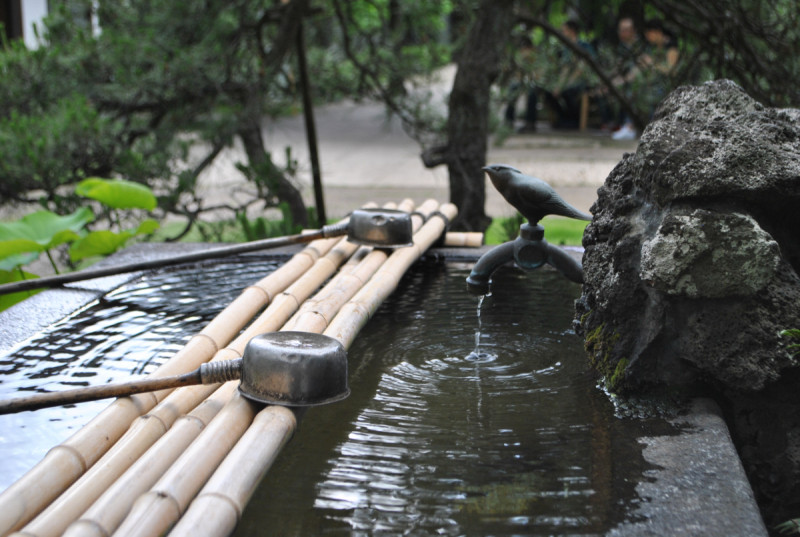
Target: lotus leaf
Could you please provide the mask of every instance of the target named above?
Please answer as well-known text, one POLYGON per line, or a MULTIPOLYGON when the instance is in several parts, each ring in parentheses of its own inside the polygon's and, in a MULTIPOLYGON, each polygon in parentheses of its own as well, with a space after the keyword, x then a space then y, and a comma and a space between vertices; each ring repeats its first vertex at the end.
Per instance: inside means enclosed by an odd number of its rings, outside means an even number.
POLYGON ((141 208, 139 209, 153 210, 157 205, 157 200, 150 189, 144 185, 129 181, 116 179, 112 180, 97 178, 89 178, 80 182, 75 189, 76 194, 96 200, 114 209, 141 208))
POLYGON ((37 251, 28 253, 14 254, 4 257, 0 254, 0 271, 12 271, 18 267, 26 265, 38 259, 40 252, 37 251))
MULTIPOLYGON (((41 290, 24 291, 5 295, 0 295, 0 312, 19 302, 41 291, 41 290)), ((34 279, 39 277, 35 275, 25 272, 21 273, 17 270, 13 271, 0 270, 0 284, 4 284, 16 282, 22 280, 24 274, 24 279, 34 279)))
POLYGON ((115 252, 123 246, 128 240, 137 235, 144 235, 153 233, 159 226, 157 222, 148 219, 144 221, 134 230, 126 230, 120 233, 105 230, 92 232, 72 244, 69 251, 71 260, 75 262, 93 256, 108 255, 115 252))
POLYGON ((134 235, 148 235, 154 232, 160 227, 159 223, 151 219, 147 219, 142 221, 136 230, 134 235))
POLYGON ((92 212, 87 208, 82 208, 67 216, 60 216, 48 211, 39 211, 26 216, 16 222, 0 223, 0 260, 6 261, 11 256, 25 253, 45 251, 65 243, 79 239, 77 232, 94 219, 92 212))

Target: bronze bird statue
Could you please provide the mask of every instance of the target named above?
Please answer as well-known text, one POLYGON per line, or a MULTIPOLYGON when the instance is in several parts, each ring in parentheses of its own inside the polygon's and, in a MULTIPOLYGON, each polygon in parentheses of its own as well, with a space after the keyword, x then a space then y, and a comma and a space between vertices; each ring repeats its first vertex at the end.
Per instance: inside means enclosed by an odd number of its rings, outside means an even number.
POLYGON ((482 168, 489 176, 493 184, 503 197, 523 215, 532 225, 536 225, 545 215, 559 215, 588 221, 592 220, 592 216, 576 209, 563 200, 550 185, 540 179, 526 175, 513 167, 503 164, 492 164, 482 168))

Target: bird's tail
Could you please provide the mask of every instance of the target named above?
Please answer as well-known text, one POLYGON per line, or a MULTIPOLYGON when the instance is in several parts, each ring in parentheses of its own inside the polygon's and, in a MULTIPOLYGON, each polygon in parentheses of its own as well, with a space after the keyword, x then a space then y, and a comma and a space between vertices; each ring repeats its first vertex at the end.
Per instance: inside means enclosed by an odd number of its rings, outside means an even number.
POLYGON ((570 206, 569 209, 570 215, 564 215, 569 217, 581 220, 590 221, 594 218, 592 215, 582 212, 570 206))

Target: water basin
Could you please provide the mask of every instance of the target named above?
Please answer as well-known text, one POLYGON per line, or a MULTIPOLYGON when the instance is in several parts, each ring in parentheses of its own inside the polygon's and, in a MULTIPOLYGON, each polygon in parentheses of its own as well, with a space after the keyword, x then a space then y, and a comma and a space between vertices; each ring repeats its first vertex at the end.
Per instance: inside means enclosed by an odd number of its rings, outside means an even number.
MULTIPOLYGON (((243 514, 237 535, 398 534, 430 535, 499 534, 600 535, 627 517, 641 500, 634 490, 648 468, 636 439, 643 434, 666 434, 672 430, 665 420, 616 420, 612 404, 597 387, 579 339, 571 332, 574 301, 581 289, 550 270, 527 274, 508 267, 496 272, 492 296, 486 298, 477 317, 478 299, 467 295, 464 282, 472 264, 429 262, 415 265, 349 350, 351 397, 335 405, 313 409, 304 416, 297 435, 280 455, 243 514)), ((99 384, 145 375, 155 369, 246 287, 275 268, 275 263, 224 264, 164 272, 127 284, 15 348, 0 360, 0 396, 8 397, 20 391, 65 389, 76 385, 99 384)), ((108 404, 107 401, 0 417, 1 489, 7 486, 108 404)))

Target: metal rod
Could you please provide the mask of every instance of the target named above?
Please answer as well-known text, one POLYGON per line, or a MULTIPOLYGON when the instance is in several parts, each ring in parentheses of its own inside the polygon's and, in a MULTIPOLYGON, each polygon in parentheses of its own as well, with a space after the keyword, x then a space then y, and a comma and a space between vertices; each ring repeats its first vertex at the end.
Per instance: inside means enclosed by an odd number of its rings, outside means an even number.
POLYGON ((66 405, 115 397, 121 397, 139 393, 157 391, 202 383, 200 369, 180 375, 156 378, 147 378, 133 382, 95 386, 70 390, 62 392, 37 393, 33 395, 0 401, 0 414, 8 414, 56 406, 66 405))
POLYGON ((296 235, 260 240, 231 246, 215 248, 176 256, 97 269, 86 270, 77 272, 42 278, 21 281, 8 284, 0 285, 0 295, 42 288, 59 286, 63 284, 136 271, 155 269, 167 266, 195 262, 301 243, 305 243, 331 236, 323 230, 318 230, 313 232, 296 235))
POLYGON ((307 66, 304 39, 304 32, 302 23, 300 21, 297 34, 297 46, 298 64, 301 86, 305 123, 311 163, 316 207, 319 225, 323 226, 327 223, 323 194, 316 132, 307 66))

